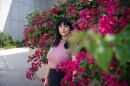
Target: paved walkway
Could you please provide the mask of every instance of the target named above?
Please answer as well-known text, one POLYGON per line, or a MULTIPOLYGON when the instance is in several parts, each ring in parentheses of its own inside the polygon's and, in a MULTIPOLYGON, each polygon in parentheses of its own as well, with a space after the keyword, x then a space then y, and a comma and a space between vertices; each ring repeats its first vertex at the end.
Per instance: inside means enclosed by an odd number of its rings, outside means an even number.
POLYGON ((28 67, 27 59, 29 51, 29 49, 27 48, 16 48, 14 49, 4 50, 0 50, 0 86, 43 86, 41 81, 37 79, 32 81, 30 80, 26 79, 26 71, 29 66, 28 67))

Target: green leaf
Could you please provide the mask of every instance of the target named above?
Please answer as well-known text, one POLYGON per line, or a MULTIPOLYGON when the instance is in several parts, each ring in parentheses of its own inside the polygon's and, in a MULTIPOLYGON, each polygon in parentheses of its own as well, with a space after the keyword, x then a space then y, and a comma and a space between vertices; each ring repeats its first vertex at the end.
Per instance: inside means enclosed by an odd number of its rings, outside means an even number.
POLYGON ((80 67, 85 68, 86 68, 87 64, 86 60, 81 60, 80 63, 80 67))
POLYGON ((100 69, 106 70, 104 71, 108 72, 108 69, 110 61, 112 57, 112 50, 111 49, 104 40, 105 39, 100 39, 98 43, 94 44, 98 46, 95 50, 97 51, 94 52, 94 56, 99 66, 100 67, 102 68, 100 69))
POLYGON ((100 82, 103 82, 100 72, 96 72, 95 74, 95 78, 100 82))
POLYGON ((90 54, 93 55, 97 62, 99 67, 107 72, 108 72, 108 69, 110 61, 112 57, 112 51, 110 47, 107 43, 105 39, 106 38, 101 38, 98 34, 94 34, 87 32, 86 34, 87 38, 86 43, 85 43, 87 48, 88 48, 90 54))
POLYGON ((129 37, 130 31, 130 25, 128 25, 119 33, 121 34, 116 35, 116 42, 114 43, 116 43, 113 47, 113 49, 116 53, 116 58, 120 61, 121 65, 125 65, 127 63, 125 62, 130 62, 130 35, 129 37))
POLYGON ((71 34, 73 35, 69 38, 68 39, 70 46, 70 51, 73 51, 75 48, 75 44, 79 43, 80 41, 80 46, 78 46, 78 51, 80 48, 81 47, 84 45, 83 42, 85 35, 83 32, 78 31, 71 34))
POLYGON ((128 84, 128 86, 130 86, 130 80, 129 82, 130 76, 130 63, 129 63, 125 66, 127 66, 126 71, 126 77, 125 75, 126 78, 125 79, 128 84))
POLYGON ((111 49, 109 45, 108 47, 106 40, 103 38, 102 38, 97 34, 90 33, 89 31, 85 33, 81 32, 77 32, 73 34, 70 44, 72 48, 73 45, 73 49, 72 49, 73 51, 74 47, 73 43, 78 42, 79 42, 80 45, 80 43, 82 44, 78 47, 86 46, 89 51, 90 54, 93 55, 97 62, 100 68, 106 71, 107 73, 108 71, 108 69, 110 61, 112 57, 112 49, 111 49))
POLYGON ((116 52, 116 56, 119 61, 120 61, 121 65, 125 65, 127 61, 128 62, 129 61, 130 63, 130 42, 126 42, 124 43, 123 43, 114 47, 114 51, 116 52))
POLYGON ((127 52, 126 51, 123 45, 118 45, 113 48, 116 54, 117 59, 120 61, 121 65, 125 65, 126 61, 126 55, 127 57, 126 53, 123 52, 127 52))

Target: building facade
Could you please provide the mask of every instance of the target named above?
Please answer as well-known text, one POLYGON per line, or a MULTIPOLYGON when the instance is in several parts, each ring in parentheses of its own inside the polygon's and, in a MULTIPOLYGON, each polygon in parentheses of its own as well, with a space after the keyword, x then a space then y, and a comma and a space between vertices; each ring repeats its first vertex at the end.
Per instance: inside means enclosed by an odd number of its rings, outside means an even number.
POLYGON ((49 7, 53 7, 50 5, 55 4, 60 0, 0 0, 0 31, 10 35, 13 39, 21 41, 25 38, 24 37, 22 33, 24 29, 24 26, 27 22, 26 18, 27 14, 28 14, 34 11, 35 9, 40 10, 45 10, 49 7))

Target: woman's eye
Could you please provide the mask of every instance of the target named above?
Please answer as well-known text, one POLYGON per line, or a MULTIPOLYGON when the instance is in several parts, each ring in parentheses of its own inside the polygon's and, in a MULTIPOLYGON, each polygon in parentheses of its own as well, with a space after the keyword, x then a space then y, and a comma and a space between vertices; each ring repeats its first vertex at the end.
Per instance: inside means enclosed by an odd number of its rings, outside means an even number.
POLYGON ((65 25, 65 27, 70 27, 67 25, 65 25))
POLYGON ((59 25, 60 28, 63 26, 59 25))

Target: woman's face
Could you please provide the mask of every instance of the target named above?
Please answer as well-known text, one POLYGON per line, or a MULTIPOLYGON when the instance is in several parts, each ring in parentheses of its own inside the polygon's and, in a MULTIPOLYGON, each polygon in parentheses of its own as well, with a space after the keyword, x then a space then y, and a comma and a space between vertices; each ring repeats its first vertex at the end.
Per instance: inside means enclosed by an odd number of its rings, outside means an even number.
POLYGON ((68 25, 64 25, 62 22, 61 25, 59 25, 58 29, 59 27, 59 33, 60 33, 62 37, 69 35, 70 31, 70 29, 68 25))

